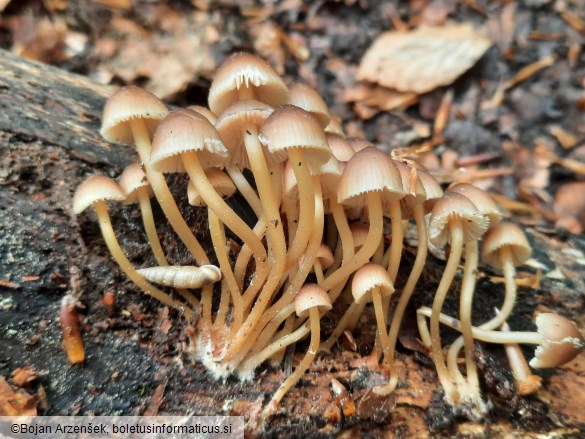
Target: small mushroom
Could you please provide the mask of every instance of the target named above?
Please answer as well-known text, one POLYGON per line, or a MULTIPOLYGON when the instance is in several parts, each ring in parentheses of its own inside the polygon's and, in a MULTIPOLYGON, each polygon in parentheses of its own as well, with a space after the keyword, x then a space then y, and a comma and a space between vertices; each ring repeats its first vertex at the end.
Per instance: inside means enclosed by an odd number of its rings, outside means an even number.
POLYGON ((298 317, 306 317, 308 314, 311 331, 311 338, 308 350, 304 358, 291 375, 289 375, 272 397, 265 410, 266 414, 271 414, 278 406, 278 404, 290 388, 296 384, 296 383, 311 364, 317 352, 320 341, 320 312, 326 311, 330 310, 332 306, 326 291, 322 288, 315 284, 305 284, 299 291, 295 299, 295 309, 298 317))
POLYGON ((192 311, 179 302, 172 299, 169 295, 153 286, 142 277, 125 255, 116 238, 111 222, 106 203, 107 200, 118 201, 123 201, 127 198, 116 182, 106 176, 94 175, 86 180, 76 189, 73 200, 73 210, 75 214, 79 214, 89 207, 93 205, 97 214, 102 235, 111 255, 128 277, 147 294, 155 298, 165 305, 181 310, 187 319, 192 318, 192 311))

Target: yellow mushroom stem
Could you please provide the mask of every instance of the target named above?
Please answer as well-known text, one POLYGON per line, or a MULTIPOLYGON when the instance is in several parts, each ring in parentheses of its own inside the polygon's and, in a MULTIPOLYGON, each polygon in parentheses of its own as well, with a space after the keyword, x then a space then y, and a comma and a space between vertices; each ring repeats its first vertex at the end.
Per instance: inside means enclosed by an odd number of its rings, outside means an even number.
POLYGON ((450 223, 451 249, 447 263, 433 301, 430 325, 431 354, 440 382, 444 389, 447 400, 457 405, 459 397, 457 389, 452 381, 443 357, 442 346, 440 337, 439 318, 447 293, 454 277, 462 254, 463 238, 463 233, 462 220, 459 218, 453 218, 450 223))
POLYGON ((307 352, 304 358, 291 375, 290 374, 274 394, 265 411, 268 415, 277 407, 279 403, 290 388, 294 386, 304 373, 310 366, 313 361, 318 349, 320 341, 320 313, 317 307, 309 308, 309 316, 311 336, 310 344, 307 352))
POLYGON ((178 310, 182 311, 186 318, 189 319, 193 316, 191 309, 185 307, 182 303, 172 299, 169 295, 155 287, 144 279, 136 270, 132 263, 128 260, 119 244, 114 232, 105 201, 97 201, 93 204, 97 214, 102 235, 107 246, 113 258, 127 276, 140 288, 147 294, 153 297, 162 303, 178 310))
POLYGON ((279 209, 275 202, 276 198, 270 183, 270 178, 263 151, 259 141, 257 128, 252 124, 245 127, 244 142, 260 197, 263 202, 264 213, 267 223, 267 238, 274 254, 274 262, 267 281, 261 291, 250 313, 246 318, 241 328, 235 335, 227 349, 219 360, 225 362, 233 360, 236 356, 240 356, 242 345, 247 342, 267 307, 283 276, 286 265, 286 244, 279 209))
POLYGON ((181 154, 181 158, 190 178, 198 192, 208 207, 212 209, 221 221, 224 224, 242 240, 252 251, 255 257, 256 265, 255 282, 262 284, 268 275, 269 269, 266 250, 258 237, 248 225, 232 210, 218 193, 208 179, 200 162, 196 152, 181 154))
POLYGON ((299 148, 292 148, 288 150, 288 158, 291 163, 297 181, 299 196, 299 218, 296 232, 287 255, 287 268, 296 263, 304 253, 312 232, 312 225, 315 211, 313 185, 304 151, 299 148))
POLYGON ((386 359, 391 375, 388 384, 379 387, 375 389, 376 393, 383 395, 388 395, 394 391, 398 382, 398 375, 394 369, 395 349, 399 331, 406 308, 408 304, 423 270, 426 261, 428 249, 428 235, 424 217, 424 208, 422 203, 414 207, 413 212, 418 234, 418 245, 416 257, 408 279, 397 304, 392 317, 388 337, 388 353, 386 359))
POLYGON ((243 320, 243 305, 241 293, 230 265, 229 256, 225 244, 225 239, 224 228, 219 219, 213 210, 208 207, 208 218, 210 233, 216 256, 218 261, 223 275, 222 290, 218 315, 214 323, 214 327, 224 326, 230 295, 233 303, 232 315, 233 315, 232 331, 237 329, 241 324, 243 320))
POLYGON ((170 191, 162 173, 153 170, 150 164, 150 156, 152 147, 150 137, 146 125, 142 119, 131 119, 131 127, 138 153, 143 164, 145 173, 162 210, 173 229, 195 259, 198 265, 205 265, 210 263, 208 258, 203 248, 191 231, 181 214, 170 191))

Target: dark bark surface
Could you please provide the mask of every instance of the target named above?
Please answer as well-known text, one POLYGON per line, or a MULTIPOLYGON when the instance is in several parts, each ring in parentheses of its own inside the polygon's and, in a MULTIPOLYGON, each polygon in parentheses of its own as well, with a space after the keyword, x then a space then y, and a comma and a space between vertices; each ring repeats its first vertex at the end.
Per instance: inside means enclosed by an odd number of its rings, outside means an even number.
MULTIPOLYGON (((375 328, 365 323, 356 334, 359 347, 355 353, 338 346, 330 355, 322 355, 282 403, 282 410, 261 428, 253 419, 286 375, 282 370, 262 366, 254 383, 214 382, 201 365, 191 363, 182 351, 184 322, 179 315, 140 295, 109 258, 93 215, 72 216, 70 208, 73 191, 88 175, 101 172, 114 177, 135 158, 132 148, 107 144, 98 134, 102 107, 111 89, 91 83, 88 79, 0 52, 0 282, 1 303, 0 310, 0 374, 8 376, 13 369, 29 365, 42 374, 30 391, 38 396, 44 414, 140 414, 147 413, 245 415, 249 421, 248 432, 251 436, 327 437, 342 431, 349 437, 424 437, 431 434, 504 437, 515 432, 524 437, 552 431, 576 437, 585 426, 582 410, 585 365, 582 358, 561 369, 543 371, 544 389, 536 396, 525 398, 517 396, 500 348, 482 345, 477 349, 485 392, 495 406, 487 420, 479 425, 453 416, 436 391, 436 378, 430 361, 415 339, 414 308, 410 310, 399 346, 398 361, 404 380, 393 398, 375 399, 367 389, 384 377, 369 357, 375 328), (87 361, 81 366, 70 367, 62 347, 58 316, 61 297, 69 292, 80 298, 87 361), (333 377, 344 384, 357 407, 356 413, 344 416, 329 389, 333 377), (104 291, 118 292, 117 312, 110 318, 100 301, 104 291)), ((546 272, 555 271, 535 290, 522 289, 510 326, 518 330, 533 329, 534 314, 547 310, 558 312, 584 326, 583 303, 585 256, 585 239, 553 229, 531 228, 526 231, 534 247, 534 257, 546 272)), ((137 266, 150 259, 134 208, 112 208, 114 223, 124 230, 123 246, 137 266)), ((491 270, 482 266, 485 277, 479 281, 474 317, 484 321, 501 301, 503 286, 490 283, 491 270)), ((444 262, 431 257, 419 290, 416 305, 430 305, 444 262)), ((205 238, 200 212, 187 214, 194 230, 205 238)), ((398 284, 403 284, 414 249, 408 247, 398 284)), ((331 332, 338 316, 334 313, 323 320, 324 329, 331 332)), ((178 242, 167 229, 163 241, 166 248, 178 242)), ((171 255, 179 262, 186 256, 180 246, 171 255)), ((452 312, 458 298, 450 294, 447 311, 452 312)), ((296 354, 303 355, 307 343, 299 344, 296 354)), ((175 188, 185 183, 177 180, 175 188)))

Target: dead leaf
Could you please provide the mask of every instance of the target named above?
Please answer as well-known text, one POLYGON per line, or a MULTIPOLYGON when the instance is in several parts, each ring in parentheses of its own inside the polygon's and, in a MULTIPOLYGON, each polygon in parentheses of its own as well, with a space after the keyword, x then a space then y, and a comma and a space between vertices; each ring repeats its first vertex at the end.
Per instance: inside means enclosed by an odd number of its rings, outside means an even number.
POLYGON ((387 111, 401 109, 405 109, 414 104, 419 100, 415 93, 404 93, 378 86, 364 83, 357 86, 357 87, 346 90, 341 99, 345 102, 356 102, 355 109, 360 118, 365 119, 369 119, 382 110, 387 111))
POLYGON ((421 28, 410 32, 388 32, 379 36, 363 57, 357 75, 358 80, 368 81, 403 92, 425 93, 438 87, 450 84, 473 65, 491 45, 491 41, 477 31, 469 24, 455 24, 451 23, 440 27, 421 28))
POLYGON ((12 387, 6 380, 4 377, 0 376, 0 416, 36 416, 37 412, 36 407, 36 401, 34 397, 23 391, 15 391, 12 387))
POLYGON ((585 228, 585 197, 582 195, 585 194, 585 182, 573 182, 562 185, 556 193, 554 200, 554 212, 557 217, 556 226, 565 228, 574 234, 582 233, 585 228))
POLYGON ((11 372, 12 378, 13 383, 18 387, 22 387, 31 382, 35 380, 40 374, 30 366, 24 366, 26 367, 18 368, 11 372))

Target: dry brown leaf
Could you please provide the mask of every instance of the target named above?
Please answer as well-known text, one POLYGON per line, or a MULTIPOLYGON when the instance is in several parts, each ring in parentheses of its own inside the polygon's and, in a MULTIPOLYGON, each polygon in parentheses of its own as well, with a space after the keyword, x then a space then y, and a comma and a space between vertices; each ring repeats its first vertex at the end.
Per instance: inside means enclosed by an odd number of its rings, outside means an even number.
POLYGON ((363 57, 357 75, 358 80, 368 81, 403 92, 425 93, 438 87, 450 84, 475 63, 491 45, 491 41, 476 30, 469 24, 458 24, 450 23, 440 27, 421 28, 410 32, 388 32, 379 36, 363 57))
POLYGON ((585 182, 573 182, 562 185, 556 193, 554 201, 554 212, 557 217, 556 225, 564 228, 573 233, 582 233, 585 228, 585 195, 585 182))
POLYGON ((22 387, 27 384, 35 380, 40 374, 30 366, 24 366, 26 367, 18 368, 11 372, 12 378, 13 383, 19 387, 22 387))
POLYGON ((576 137, 562 128, 558 126, 552 126, 550 129, 551 133, 559 142, 564 149, 569 149, 575 146, 577 142, 576 137))
POLYGON ((419 97, 414 93, 402 93, 397 91, 374 85, 364 84, 360 84, 357 86, 347 90, 343 93, 342 101, 347 102, 356 102, 355 109, 359 117, 363 119, 368 119, 383 110, 388 111, 407 108, 417 102, 419 97))
POLYGON ((4 377, 0 376, 0 416, 36 416, 37 412, 36 407, 36 402, 34 397, 23 391, 15 391, 12 387, 6 380, 4 377))

